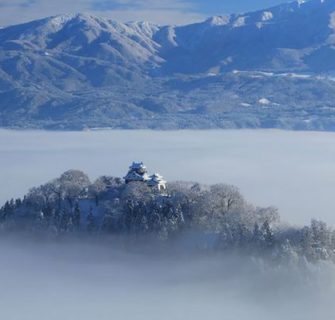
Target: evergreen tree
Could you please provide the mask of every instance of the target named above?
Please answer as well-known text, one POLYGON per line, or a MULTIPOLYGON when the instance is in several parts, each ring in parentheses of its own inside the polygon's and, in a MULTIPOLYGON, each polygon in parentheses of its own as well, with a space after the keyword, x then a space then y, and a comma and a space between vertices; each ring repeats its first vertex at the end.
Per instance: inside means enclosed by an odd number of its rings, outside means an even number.
POLYGON ((312 231, 310 227, 304 227, 300 232, 299 247, 300 245, 301 254, 307 258, 307 260, 314 260, 315 257, 314 256, 315 254, 313 246, 313 236, 312 231))
POLYGON ((87 219, 86 229, 89 233, 93 233, 95 232, 97 228, 95 216, 94 216, 92 207, 91 207, 88 214, 87 219))
POLYGON ((250 238, 249 233, 250 235, 250 233, 248 229, 244 224, 239 224, 237 225, 236 236, 236 242, 237 246, 241 248, 245 248, 250 238))
POLYGON ((6 202, 3 208, 3 220, 7 220, 8 219, 14 215, 15 209, 14 201, 13 199, 10 201, 6 201, 6 202))
POLYGON ((264 242, 265 248, 272 249, 274 246, 275 241, 274 240, 274 234, 268 221, 265 221, 262 226, 261 230, 264 240, 264 242))
POLYGON ((52 218, 51 226, 53 230, 53 232, 59 234, 61 225, 62 212, 59 210, 58 209, 58 205, 56 210, 54 210, 52 218))
POLYGON ((255 223, 252 236, 252 244, 254 247, 258 249, 261 248, 262 244, 263 244, 264 240, 263 234, 260 228, 258 223, 255 223))
POLYGON ((34 220, 33 230, 39 232, 47 231, 45 230, 47 229, 46 226, 47 226, 46 219, 43 212, 39 212, 36 217, 35 222, 34 220))
POLYGON ((287 239, 280 245, 279 256, 280 260, 291 264, 297 264, 299 260, 298 257, 296 250, 293 247, 288 239, 287 239))
POLYGON ((81 212, 78 202, 76 202, 75 207, 73 213, 72 222, 74 229, 76 229, 78 230, 80 226, 81 216, 81 212))
POLYGON ((61 214, 59 226, 59 230, 64 233, 65 232, 67 232, 69 228, 70 216, 66 211, 63 211, 61 214))

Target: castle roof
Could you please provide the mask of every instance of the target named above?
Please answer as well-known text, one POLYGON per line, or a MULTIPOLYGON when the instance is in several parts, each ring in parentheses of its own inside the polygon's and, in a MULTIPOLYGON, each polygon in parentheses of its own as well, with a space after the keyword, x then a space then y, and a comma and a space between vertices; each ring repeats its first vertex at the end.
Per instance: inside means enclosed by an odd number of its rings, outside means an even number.
POLYGON ((166 183, 166 182, 160 174, 156 173, 154 174, 149 177, 148 184, 151 185, 160 185, 158 184, 165 185, 166 183))
POLYGON ((124 178, 126 182, 126 183, 139 181, 137 182, 146 182, 148 186, 152 187, 156 187, 156 186, 160 188, 165 189, 166 182, 160 174, 156 173, 150 176, 148 176, 147 171, 147 169, 143 163, 144 162, 133 162, 131 166, 130 165, 129 170, 127 174, 124 178))
POLYGON ((145 165, 144 166, 143 162, 133 162, 131 166, 128 168, 131 170, 138 170, 140 169, 145 170, 147 169, 145 165))
POLYGON ((134 171, 129 171, 127 175, 123 178, 127 181, 147 181, 148 179, 148 175, 146 173, 142 174, 140 174, 134 171))

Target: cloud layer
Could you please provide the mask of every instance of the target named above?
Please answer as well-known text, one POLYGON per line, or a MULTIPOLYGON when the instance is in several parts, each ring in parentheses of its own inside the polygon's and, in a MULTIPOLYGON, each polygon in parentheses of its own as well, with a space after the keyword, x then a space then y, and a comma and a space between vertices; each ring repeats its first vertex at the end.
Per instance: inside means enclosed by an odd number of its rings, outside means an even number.
POLYGON ((80 0, 74 1, 60 0, 56 1, 44 0, 0 0, 0 26, 9 25, 54 15, 68 13, 86 12, 122 21, 145 20, 160 24, 184 24, 204 19, 206 15, 196 12, 194 4, 181 0, 118 0, 114 1, 98 0, 80 0))
POLYGON ((108 320, 113 319, 132 320, 172 320, 189 319, 196 320, 209 319, 252 320, 269 319, 273 320, 290 319, 300 320, 333 319, 335 310, 333 299, 335 290, 334 286, 335 274, 333 265, 322 265, 307 269, 303 268, 267 266, 254 260, 223 255, 183 255, 175 253, 170 256, 161 254, 157 255, 136 253, 137 248, 131 247, 125 252, 115 248, 115 242, 96 245, 65 243, 56 244, 7 241, 1 237, 0 247, 2 260, 0 271, 0 282, 3 289, 0 292, 1 305, 0 312, 1 319, 20 319, 31 320, 40 319, 57 320, 90 319, 108 320))
POLYGON ((78 0, 74 1, 60 0, 56 1, 50 0, 0 0, 0 26, 15 24, 49 16, 53 16, 59 14, 69 13, 86 12, 115 19, 122 21, 144 20, 153 22, 159 24, 185 24, 202 20, 208 16, 236 12, 254 10, 274 5, 284 1, 285 0, 238 0, 234 1, 226 0, 211 0, 207 1, 199 0, 78 0))

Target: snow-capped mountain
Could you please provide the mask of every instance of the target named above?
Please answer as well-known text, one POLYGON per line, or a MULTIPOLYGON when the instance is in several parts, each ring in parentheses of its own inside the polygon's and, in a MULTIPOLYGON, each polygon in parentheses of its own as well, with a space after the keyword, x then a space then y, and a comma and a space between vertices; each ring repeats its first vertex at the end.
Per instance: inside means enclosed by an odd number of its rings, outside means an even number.
POLYGON ((63 15, 0 29, 0 125, 6 127, 81 128, 88 127, 150 127, 154 128, 207 127, 269 127, 335 129, 335 84, 333 76, 335 72, 335 0, 302 0, 260 11, 235 15, 213 17, 203 22, 184 26, 159 26, 145 22, 122 23, 85 14, 63 15))
POLYGON ((167 65, 175 72, 203 72, 213 68, 222 71, 237 69, 248 70, 268 70, 281 71, 286 70, 295 71, 328 72, 330 68, 334 68, 334 63, 335 51, 333 50, 335 21, 335 0, 312 0, 307 2, 300 1, 275 7, 270 9, 241 15, 234 15, 223 17, 213 17, 202 23, 173 29, 174 39, 174 45, 162 55, 167 61, 167 65))

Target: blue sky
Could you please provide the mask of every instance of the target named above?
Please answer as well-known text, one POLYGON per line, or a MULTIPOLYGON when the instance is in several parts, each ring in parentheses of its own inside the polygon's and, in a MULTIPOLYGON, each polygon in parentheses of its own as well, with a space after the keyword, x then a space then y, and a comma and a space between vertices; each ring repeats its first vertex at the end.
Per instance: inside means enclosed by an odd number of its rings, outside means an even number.
POLYGON ((56 0, 0 0, 0 26, 8 25, 53 15, 68 13, 86 12, 115 19, 122 21, 139 20, 148 20, 160 24, 184 24, 202 20, 209 16, 238 12, 243 12, 265 8, 281 3, 286 2, 285 0, 56 0))

